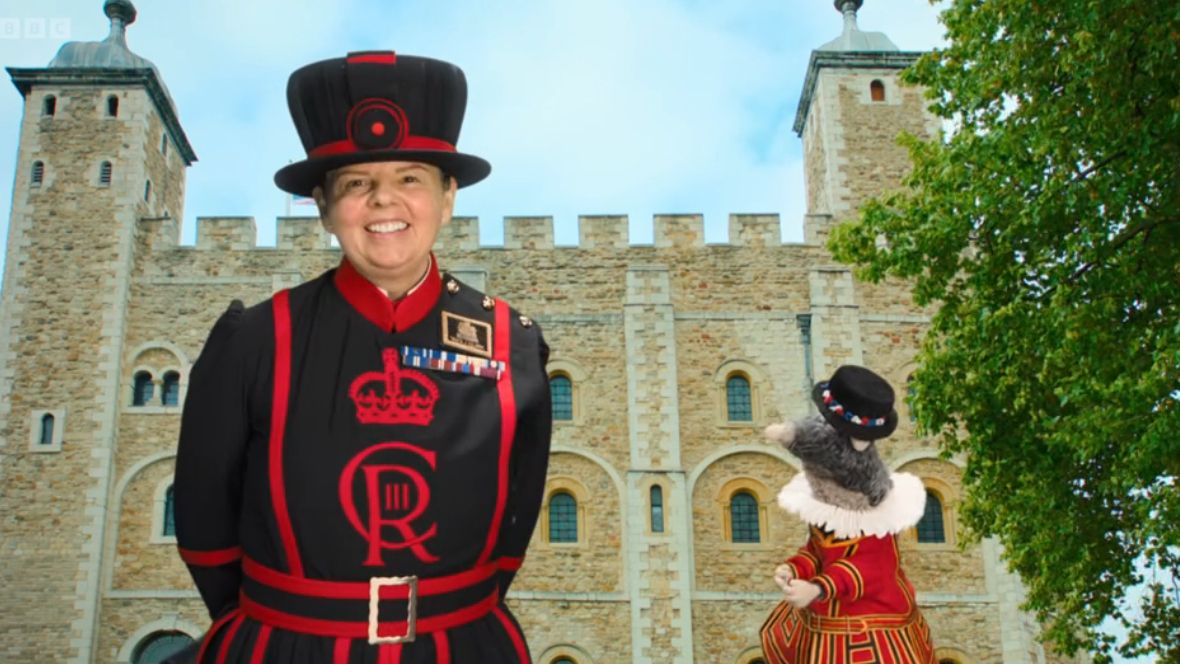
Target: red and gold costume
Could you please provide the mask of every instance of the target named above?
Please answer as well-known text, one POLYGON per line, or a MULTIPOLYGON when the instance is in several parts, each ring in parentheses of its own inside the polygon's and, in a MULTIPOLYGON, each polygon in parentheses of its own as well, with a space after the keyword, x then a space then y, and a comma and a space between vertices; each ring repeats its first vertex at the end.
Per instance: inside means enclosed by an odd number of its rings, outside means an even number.
POLYGON ((916 605, 914 588, 902 569, 895 533, 907 522, 916 521, 924 503, 924 488, 915 476, 894 473, 894 488, 883 504, 872 513, 856 513, 826 505, 810 498, 806 477, 800 473, 780 494, 779 503, 811 523, 809 541, 787 561, 796 578, 817 584, 822 592, 808 607, 799 609, 784 601, 775 608, 761 629, 763 650, 770 664, 878 663, 883 664, 931 664, 935 662, 929 627, 916 605), (870 522, 880 516, 878 532, 842 538, 823 527, 825 521, 841 523, 841 528, 852 528, 857 518, 870 522))

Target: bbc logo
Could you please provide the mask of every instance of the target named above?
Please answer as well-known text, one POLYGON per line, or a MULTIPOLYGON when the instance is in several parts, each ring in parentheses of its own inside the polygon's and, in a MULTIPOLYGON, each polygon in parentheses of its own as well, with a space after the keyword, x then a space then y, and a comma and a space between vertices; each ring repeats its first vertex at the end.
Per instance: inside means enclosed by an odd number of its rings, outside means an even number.
POLYGON ((39 17, 0 17, 0 39, 45 39, 62 40, 69 39, 71 30, 71 22, 69 17, 57 17, 53 18, 39 17))

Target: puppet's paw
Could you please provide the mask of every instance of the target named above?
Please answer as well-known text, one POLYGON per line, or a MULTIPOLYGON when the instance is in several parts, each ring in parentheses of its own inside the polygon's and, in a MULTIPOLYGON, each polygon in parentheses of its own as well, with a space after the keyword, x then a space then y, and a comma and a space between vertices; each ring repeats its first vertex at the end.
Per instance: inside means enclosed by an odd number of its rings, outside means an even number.
POLYGON ((774 581, 784 592, 788 589, 788 585, 791 580, 795 578, 794 572, 792 567, 786 564, 782 564, 775 568, 774 577, 774 581))
POLYGON ((781 444, 786 445, 793 441, 795 437, 795 424, 790 421, 786 421, 778 424, 772 424, 765 429, 764 434, 767 439, 781 444))
POLYGON ((820 587, 813 583, 796 579, 792 579, 788 583, 787 587, 784 591, 784 599, 793 606, 801 609, 806 607, 812 603, 820 594, 820 587))

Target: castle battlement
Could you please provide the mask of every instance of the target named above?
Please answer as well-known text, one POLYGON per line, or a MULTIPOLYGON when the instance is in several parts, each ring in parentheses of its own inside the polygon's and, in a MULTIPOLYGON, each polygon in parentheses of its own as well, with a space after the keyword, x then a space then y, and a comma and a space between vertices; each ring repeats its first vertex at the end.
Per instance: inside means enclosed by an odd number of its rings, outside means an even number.
MULTIPOLYGON (((723 246, 768 248, 782 246, 780 216, 776 214, 730 214, 728 221, 728 243, 706 243, 704 237, 704 219, 702 214, 658 214, 653 217, 654 243, 632 245, 629 239, 630 221, 628 215, 579 215, 578 220, 578 244, 555 246, 553 216, 508 216, 503 219, 503 245, 482 245, 479 240, 480 222, 478 217, 456 216, 440 230, 436 245, 439 250, 464 252, 485 249, 536 250, 607 250, 646 246, 658 249, 693 249, 723 246)), ((203 251, 246 251, 254 249, 281 250, 316 250, 333 249, 331 238, 317 216, 281 216, 276 218, 276 239, 273 247, 258 247, 257 224, 252 216, 197 217, 195 249, 203 251)), ((181 248, 179 222, 171 218, 146 218, 139 221, 141 246, 150 253, 181 248)), ((808 215, 805 221, 807 244, 821 244, 815 240, 826 236, 810 226, 830 223, 830 215, 808 215)))

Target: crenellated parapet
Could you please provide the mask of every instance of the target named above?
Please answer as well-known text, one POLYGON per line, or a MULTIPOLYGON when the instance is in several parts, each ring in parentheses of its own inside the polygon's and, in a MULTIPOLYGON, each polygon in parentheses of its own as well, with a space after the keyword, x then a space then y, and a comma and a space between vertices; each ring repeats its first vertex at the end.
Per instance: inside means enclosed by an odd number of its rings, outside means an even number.
POLYGON ((441 228, 436 239, 436 248, 441 250, 462 251, 471 251, 478 250, 480 246, 479 239, 479 221, 477 217, 453 217, 450 222, 441 228))
POLYGON ((703 215, 697 214, 657 214, 654 218, 654 243, 657 248, 695 248, 704 246, 704 224, 703 215))
POLYGON ((196 227, 196 250, 222 250, 239 251, 252 249, 256 247, 257 232, 255 221, 251 215, 240 217, 198 217, 196 227))
POLYGON ((763 247, 776 246, 781 244, 781 225, 779 216, 775 214, 758 214, 742 215, 732 214, 729 218, 729 244, 736 246, 763 247))
POLYGON ((283 250, 314 250, 331 248, 331 236, 323 227, 319 217, 278 217, 276 225, 276 248, 283 250))
POLYGON ((554 242, 553 218, 549 216, 519 216, 517 217, 505 217, 504 222, 504 249, 553 249, 554 242))
POLYGON ((583 249, 626 249, 629 245, 629 224, 627 215, 587 215, 578 217, 579 233, 579 247, 583 249))
MULTIPOLYGON (((480 243, 480 220, 476 217, 454 217, 439 230, 435 248, 442 252, 473 252, 485 249, 499 249, 519 251, 577 250, 588 251, 624 251, 631 249, 629 216, 625 215, 580 215, 578 219, 578 244, 556 247, 554 218, 550 216, 508 216, 503 219, 503 245, 485 245, 480 243)), ((247 251, 259 249, 300 252, 334 249, 332 238, 316 216, 283 216, 276 218, 274 247, 257 246, 257 223, 251 216, 197 217, 195 249, 203 251, 247 251)), ((781 247, 781 222, 778 214, 731 214, 728 219, 728 243, 705 242, 704 217, 700 214, 656 214, 653 219, 654 243, 635 245, 643 249, 689 250, 723 246, 762 248, 781 247)), ((164 252, 180 248, 180 220, 160 217, 140 219, 138 232, 141 252, 164 252)), ((826 226, 831 223, 830 215, 808 215, 805 221, 807 245, 826 238, 826 226)))

